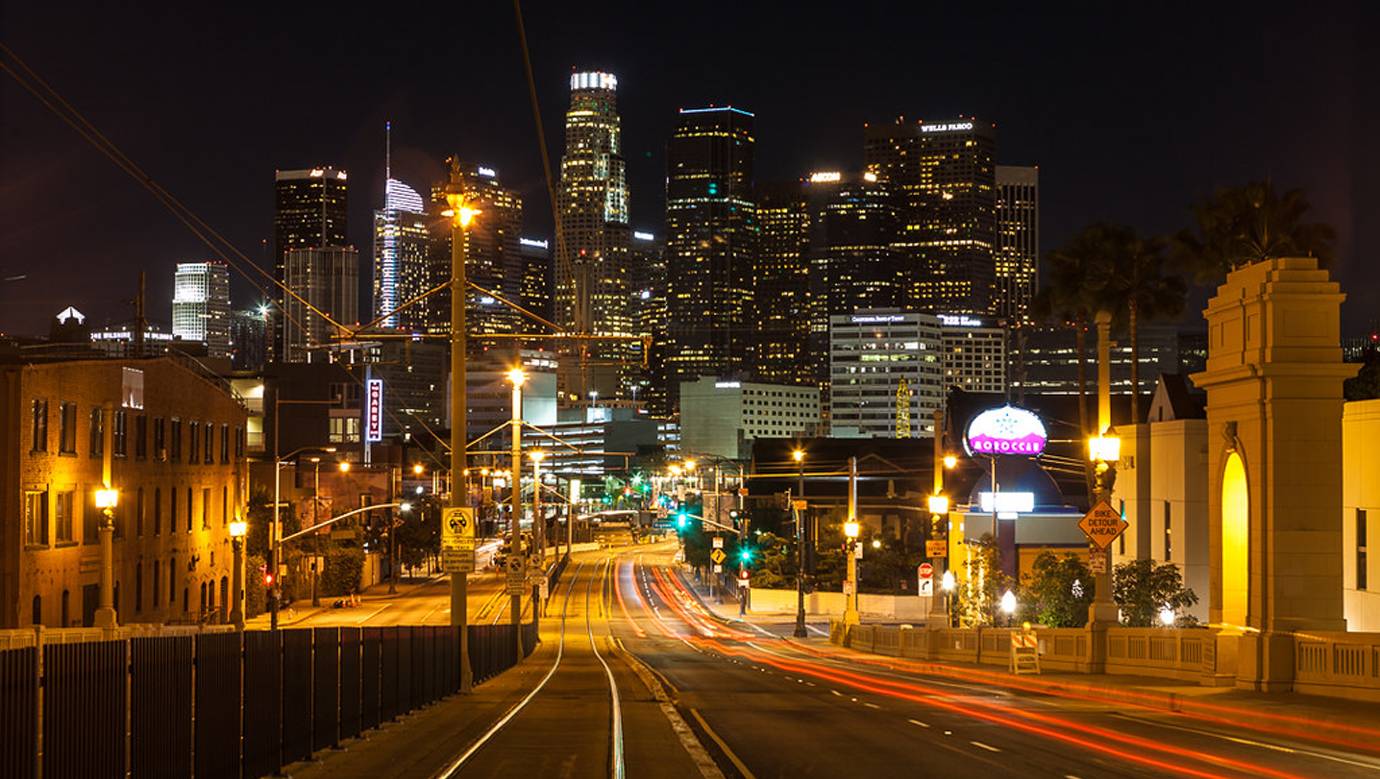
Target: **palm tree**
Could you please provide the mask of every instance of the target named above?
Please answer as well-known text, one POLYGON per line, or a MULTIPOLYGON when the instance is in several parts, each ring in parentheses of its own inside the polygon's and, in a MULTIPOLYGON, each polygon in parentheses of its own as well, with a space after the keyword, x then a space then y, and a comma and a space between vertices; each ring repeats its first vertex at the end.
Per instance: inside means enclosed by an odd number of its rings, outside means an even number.
POLYGON ((1119 320, 1124 318, 1130 341, 1131 418, 1133 423, 1140 423, 1139 404, 1139 325, 1141 321, 1176 316, 1183 310, 1187 293, 1187 284, 1181 276, 1166 273, 1166 240, 1155 237, 1141 237, 1129 226, 1112 225, 1101 227, 1103 242, 1100 249, 1109 253, 1112 266, 1115 270, 1103 292, 1104 298, 1119 320))
POLYGON ((1194 270, 1198 282, 1211 283, 1238 267, 1265 259, 1292 256, 1316 256, 1324 265, 1334 257, 1336 234, 1332 227, 1324 223, 1303 221, 1311 206, 1300 188, 1278 194, 1269 180, 1261 182, 1252 182, 1242 187, 1219 189, 1210 199, 1193 207, 1195 228, 1181 230, 1175 237, 1175 258, 1184 268, 1194 270))

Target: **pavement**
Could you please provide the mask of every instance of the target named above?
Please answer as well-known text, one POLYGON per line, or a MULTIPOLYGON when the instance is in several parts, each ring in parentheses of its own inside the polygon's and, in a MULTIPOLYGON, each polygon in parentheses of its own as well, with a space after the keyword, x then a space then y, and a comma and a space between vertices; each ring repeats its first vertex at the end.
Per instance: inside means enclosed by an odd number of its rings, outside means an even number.
POLYGON ((739 622, 734 604, 707 603, 673 562, 674 543, 578 554, 542 623, 543 647, 524 663, 480 687, 473 696, 453 698, 325 756, 294 775, 440 776, 459 762, 457 776, 608 776, 622 754, 626 776, 717 777, 1053 776, 1068 779, 1164 775, 1264 777, 1373 776, 1380 772, 1380 714, 1365 705, 1292 695, 1264 695, 1150 679, 1059 674, 1014 677, 997 668, 893 659, 837 647, 815 632, 807 639, 788 638, 793 616, 752 614, 739 622))

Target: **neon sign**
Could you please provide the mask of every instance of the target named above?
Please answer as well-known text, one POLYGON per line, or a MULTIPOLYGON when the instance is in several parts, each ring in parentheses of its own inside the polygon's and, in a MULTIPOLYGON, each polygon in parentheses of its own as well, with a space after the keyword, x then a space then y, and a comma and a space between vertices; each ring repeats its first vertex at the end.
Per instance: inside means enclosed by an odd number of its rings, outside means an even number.
POLYGON ((969 424, 964 439, 965 447, 970 454, 1036 456, 1043 452, 1048 440, 1046 429, 1038 416, 1027 410, 1008 405, 980 412, 969 424))

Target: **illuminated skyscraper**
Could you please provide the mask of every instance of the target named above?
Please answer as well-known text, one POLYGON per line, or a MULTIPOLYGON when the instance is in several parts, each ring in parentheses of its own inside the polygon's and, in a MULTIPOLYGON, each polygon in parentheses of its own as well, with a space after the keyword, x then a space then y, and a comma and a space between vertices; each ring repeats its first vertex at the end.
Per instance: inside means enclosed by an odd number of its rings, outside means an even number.
POLYGON ((753 338, 751 317, 753 312, 752 271, 757 248, 757 218, 753 192, 754 114, 730 106, 680 110, 679 122, 668 145, 666 244, 669 287, 666 369, 672 408, 676 407, 680 383, 697 381, 701 376, 733 376, 746 370, 753 338))
POLYGON ((998 194, 996 218, 997 246, 995 259, 996 295, 995 315, 1011 323, 1030 323, 1030 302, 1037 289, 1038 272, 1039 226, 1038 167, 1008 166, 997 165, 996 170, 996 183, 998 194))
POLYGON ((225 358, 230 356, 230 288, 228 266, 220 261, 178 263, 176 267, 174 296, 172 304, 173 335, 186 341, 194 341, 206 343, 208 357, 225 358))
POLYGON ((891 184, 901 201, 902 223, 896 246, 905 256, 909 300, 906 307, 920 311, 989 314, 994 306, 994 253, 996 242, 995 125, 969 118, 945 122, 896 123, 865 128, 864 155, 867 170, 891 184))
POLYGON ((524 307, 549 321, 553 319, 554 271, 554 263, 549 239, 537 239, 524 237, 519 239, 519 252, 523 262, 521 279, 520 302, 524 307))
POLYGON ((667 305, 668 284, 664 242, 651 232, 635 230, 632 234, 629 269, 635 334, 651 338, 651 349, 647 356, 645 369, 641 368, 641 352, 646 342, 633 342, 634 365, 638 370, 629 374, 624 382, 635 399, 643 401, 650 412, 657 415, 669 414, 665 375, 666 337, 668 316, 667 305))
POLYGON ((347 327, 359 324, 359 253, 353 246, 328 246, 290 249, 284 257, 285 284, 302 298, 288 297, 284 308, 283 339, 279 359, 285 362, 320 362, 329 359, 320 347, 329 346, 335 338, 345 335, 307 307, 309 306, 323 312, 336 322, 347 327))
POLYGON ((760 231, 753 275, 754 324, 756 329, 753 360, 754 375, 761 381, 778 384, 801 385, 816 383, 808 358, 809 316, 808 208, 802 183, 795 181, 785 184, 758 188, 757 214, 760 231))
MULTIPOLYGON (((617 79, 613 74, 598 72, 575 72, 570 77, 571 98, 565 125, 565 150, 560 164, 559 221, 556 244, 556 278, 555 323, 570 331, 628 336, 633 332, 628 273, 629 233, 628 192, 616 98, 617 79)), ((591 390, 610 398, 620 391, 621 379, 630 352, 628 342, 589 342, 587 359, 578 359, 576 347, 563 345, 560 381, 562 393, 582 398, 591 390)))
POLYGON ((423 198, 415 190, 391 176, 391 147, 385 169, 385 194, 383 208, 374 212, 373 317, 385 317, 379 324, 384 327, 419 331, 426 327, 426 302, 413 305, 393 315, 398 306, 427 291, 429 238, 423 198))
MULTIPOLYGON (((333 246, 340 247, 347 245, 347 173, 328 166, 297 170, 280 170, 275 172, 275 209, 272 253, 276 280, 285 282, 285 257, 290 250, 333 246)), ((273 311, 274 337, 271 342, 274 356, 282 357, 277 351, 284 345, 284 320, 279 308, 273 311)), ((286 299, 279 291, 274 291, 281 304, 286 299)))
POLYGON ((850 315, 856 310, 890 308, 900 305, 906 297, 904 255, 895 246, 903 221, 900 207, 889 183, 871 172, 855 173, 824 171, 812 173, 805 182, 809 224, 807 256, 810 277, 809 314, 809 363, 813 382, 825 388, 829 379, 829 324, 832 317, 850 315))
MULTIPOLYGON (((471 283, 514 302, 520 302, 524 261, 520 252, 520 236, 523 202, 520 194, 501 185, 493 167, 461 162, 463 195, 481 211, 467 231, 468 245, 465 250, 467 278, 471 283)), ((534 323, 524 321, 516 311, 490 295, 471 289, 468 294, 467 316, 471 334, 510 333, 520 328, 531 330, 534 323)), ((433 223, 428 288, 445 283, 451 276, 451 227, 447 219, 433 223)), ((450 292, 444 290, 429 297, 425 315, 427 332, 447 335, 450 331, 450 292)), ((438 210, 444 210, 446 182, 433 185, 432 200, 438 210)), ((481 348, 496 344, 476 339, 473 344, 481 348)))

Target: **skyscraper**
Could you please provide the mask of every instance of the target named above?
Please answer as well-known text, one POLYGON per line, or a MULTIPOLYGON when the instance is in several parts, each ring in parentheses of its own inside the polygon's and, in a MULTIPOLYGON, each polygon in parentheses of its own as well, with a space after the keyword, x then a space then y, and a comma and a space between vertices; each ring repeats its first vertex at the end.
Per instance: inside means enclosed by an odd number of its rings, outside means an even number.
MULTIPOLYGON (((666 337, 668 316, 667 305, 668 284, 664 242, 651 232, 634 230, 630 250, 629 277, 631 286, 634 333, 651 339, 651 348, 645 360, 646 367, 636 372, 626 382, 634 399, 643 400, 648 411, 657 415, 669 414, 665 374, 666 337)), ((640 368, 643 343, 634 342, 634 367, 640 368)))
POLYGON ((401 305, 428 290, 428 263, 429 237, 423 199, 414 189, 390 176, 386 178, 385 200, 382 209, 374 211, 373 221, 374 237, 373 318, 385 317, 379 324, 384 327, 417 330, 425 329, 425 303, 415 304, 397 313, 391 314, 401 305))
POLYGON ((995 178, 995 126, 970 117, 953 121, 902 123, 866 127, 864 135, 864 159, 868 171, 889 182, 900 198, 903 217, 896 248, 904 253, 910 298, 906 307, 925 312, 989 314, 993 306, 996 193, 995 178))
MULTIPOLYGON (((519 193, 502 185, 494 168, 486 165, 460 162, 462 194, 481 211, 464 235, 468 241, 465 251, 467 280, 473 284, 514 302, 520 302, 524 261, 521 255, 520 235, 523 201, 519 193)), ((467 300, 467 317, 471 334, 506 333, 532 329, 533 325, 512 308, 500 302, 493 296, 470 289, 467 300)), ((435 287, 446 282, 451 276, 451 228, 448 221, 433 222, 428 287, 435 287)), ((445 289, 429 297, 426 312, 428 332, 447 335, 450 331, 450 291, 445 289)), ((445 209, 446 182, 439 182, 432 187, 432 203, 440 210, 445 209)), ((495 345, 495 340, 475 339, 471 345, 481 349, 495 345)))
POLYGON ((230 287, 228 266, 224 262, 212 260, 206 262, 178 263, 175 272, 175 285, 172 305, 173 335, 186 341, 198 341, 206 344, 208 357, 225 358, 230 357, 230 287))
POLYGON ((554 318, 554 263, 549 239, 539 239, 523 237, 519 239, 519 251, 522 261, 522 271, 520 287, 520 302, 524 307, 549 321, 554 318))
MULTIPOLYGON (((280 170, 275 172, 275 208, 272 253, 276 280, 285 284, 285 257, 290 250, 296 249, 347 245, 347 173, 328 166, 297 170, 280 170)), ((285 344, 284 321, 281 310, 274 310, 274 334, 271 347, 275 352, 285 344)), ((285 302, 285 296, 279 290, 274 292, 280 302, 285 302)))
POLYGON ((238 370, 261 371, 267 358, 267 324, 270 308, 265 305, 254 309, 232 311, 230 321, 230 337, 232 368, 238 370))
POLYGON ((284 257, 285 284, 303 299, 289 296, 284 305, 282 350, 278 359, 285 362, 312 362, 325 361, 325 352, 317 351, 316 347, 328 346, 340 334, 322 317, 308 309, 308 304, 345 326, 357 325, 359 317, 358 294, 359 259, 357 250, 350 245, 290 249, 284 257))
POLYGON ((829 380, 829 325, 832 317, 849 315, 860 309, 888 309, 902 304, 906 298, 904 255, 895 247, 903 222, 902 213, 890 184, 872 172, 850 173, 823 171, 812 173, 805 182, 809 224, 806 256, 810 275, 809 315, 811 380, 823 388, 829 380))
POLYGON ((706 376, 732 376, 747 369, 751 344, 753 301, 752 274, 757 245, 756 206, 753 193, 754 115, 731 106, 680 110, 679 122, 668 145, 666 244, 669 286, 666 370, 672 408, 676 407, 679 384, 706 376))
MULTIPOLYGON (((627 336, 632 334, 628 274, 629 230, 628 191, 616 99, 617 79, 613 74, 598 72, 574 72, 570 78, 571 97, 565 125, 565 150, 560 164, 559 217, 556 246, 556 325, 574 332, 627 336)), ((587 359, 579 360, 573 347, 563 347, 560 381, 563 393, 580 397, 593 390, 608 398, 620 391, 620 376, 629 354, 629 343, 616 341, 589 341, 587 359)))
POLYGON ((996 298, 995 314, 1009 323, 1030 323, 1030 302, 1037 290, 1038 278, 1039 227, 1038 167, 997 165, 995 177, 998 194, 996 220, 997 245, 995 258, 996 298))
POLYGON ((758 187, 757 214, 760 233, 753 274, 754 323, 756 336, 752 361, 756 378, 767 383, 802 385, 816 382, 808 357, 809 315, 808 209, 801 181, 758 187))

